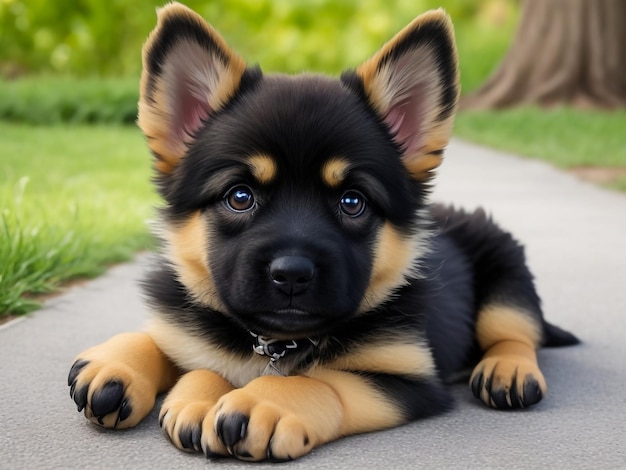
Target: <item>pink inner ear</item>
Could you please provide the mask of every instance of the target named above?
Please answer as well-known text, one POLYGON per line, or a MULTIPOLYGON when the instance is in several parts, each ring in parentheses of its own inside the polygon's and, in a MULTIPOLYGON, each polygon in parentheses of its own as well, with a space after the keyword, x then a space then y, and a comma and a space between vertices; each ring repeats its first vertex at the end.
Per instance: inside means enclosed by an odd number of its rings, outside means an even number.
POLYGON ((188 84, 183 80, 178 91, 178 100, 179 98, 176 120, 177 133, 179 137, 184 138, 187 136, 194 136, 198 129, 203 125, 203 121, 206 121, 212 112, 212 110, 208 102, 208 98, 202 99, 194 95, 188 84))
POLYGON ((419 83, 403 92, 404 98, 397 103, 392 104, 386 115, 385 120, 395 141, 400 145, 404 156, 409 157, 415 154, 419 149, 422 143, 423 109, 423 94, 419 83))

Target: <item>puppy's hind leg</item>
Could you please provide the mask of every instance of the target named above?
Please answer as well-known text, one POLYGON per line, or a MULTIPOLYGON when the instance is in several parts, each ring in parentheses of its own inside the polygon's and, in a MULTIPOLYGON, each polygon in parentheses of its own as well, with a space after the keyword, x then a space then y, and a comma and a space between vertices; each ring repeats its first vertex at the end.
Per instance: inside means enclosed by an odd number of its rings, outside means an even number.
POLYGON ((471 214, 448 212, 450 234, 464 250, 473 265, 475 298, 477 309, 475 321, 475 337, 483 355, 482 359, 474 369, 470 379, 470 386, 475 396, 491 407, 499 409, 524 408, 540 401, 547 391, 546 383, 537 362, 536 351, 546 341, 546 324, 543 318, 540 300, 535 288, 532 275, 527 265, 523 247, 508 233, 499 228, 481 209, 471 214))

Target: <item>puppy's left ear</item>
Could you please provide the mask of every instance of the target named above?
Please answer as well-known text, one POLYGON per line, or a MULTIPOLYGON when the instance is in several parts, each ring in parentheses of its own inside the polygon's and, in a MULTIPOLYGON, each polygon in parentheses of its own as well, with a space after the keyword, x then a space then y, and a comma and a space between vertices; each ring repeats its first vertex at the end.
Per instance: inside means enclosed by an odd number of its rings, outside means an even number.
POLYGON ((458 64, 452 22, 442 9, 428 12, 418 17, 379 50, 374 56, 357 68, 356 73, 360 80, 369 104, 381 117, 401 150, 403 163, 415 179, 424 180, 432 176, 432 171, 441 163, 443 151, 451 136, 459 89, 458 64))

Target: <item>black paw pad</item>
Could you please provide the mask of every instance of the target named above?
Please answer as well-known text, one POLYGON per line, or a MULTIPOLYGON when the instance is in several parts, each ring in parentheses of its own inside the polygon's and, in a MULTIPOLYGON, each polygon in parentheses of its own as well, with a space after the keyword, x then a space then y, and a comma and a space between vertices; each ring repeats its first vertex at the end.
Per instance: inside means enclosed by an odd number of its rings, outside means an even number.
POLYGON ((124 387, 122 383, 117 381, 111 381, 104 384, 104 386, 93 394, 91 402, 91 408, 94 416, 100 418, 117 410, 121 407, 124 396, 124 387))
POLYGON ((242 414, 233 414, 231 415, 227 415, 220 417, 217 423, 216 429, 218 436, 225 446, 231 450, 234 445, 245 437, 249 421, 249 417, 242 414))

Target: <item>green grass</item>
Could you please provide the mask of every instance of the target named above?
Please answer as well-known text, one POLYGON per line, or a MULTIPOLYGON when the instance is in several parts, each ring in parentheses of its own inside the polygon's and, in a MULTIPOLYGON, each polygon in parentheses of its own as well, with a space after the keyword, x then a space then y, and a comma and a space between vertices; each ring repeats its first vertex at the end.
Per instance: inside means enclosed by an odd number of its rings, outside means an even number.
POLYGON ((455 135, 466 140, 513 153, 546 160, 561 168, 568 168, 582 166, 626 167, 626 110, 612 112, 586 111, 564 108, 545 110, 533 108, 499 111, 464 111, 458 115, 455 126, 455 135))
POLYGON ((136 252, 152 245, 145 221, 152 215, 152 208, 157 199, 150 185, 150 158, 139 130, 133 127, 33 127, 0 122, 0 141, 3 145, 0 160, 0 315, 21 314, 36 308, 37 304, 30 294, 49 292, 68 279, 99 274, 109 264, 129 259, 136 252))
POLYGON ((0 80, 0 119, 40 125, 51 125, 63 123, 87 123, 128 124, 136 121, 139 84, 139 77, 101 79, 95 78, 81 78, 57 76, 26 77, 13 81, 0 80))

